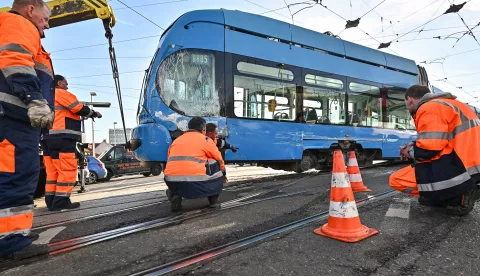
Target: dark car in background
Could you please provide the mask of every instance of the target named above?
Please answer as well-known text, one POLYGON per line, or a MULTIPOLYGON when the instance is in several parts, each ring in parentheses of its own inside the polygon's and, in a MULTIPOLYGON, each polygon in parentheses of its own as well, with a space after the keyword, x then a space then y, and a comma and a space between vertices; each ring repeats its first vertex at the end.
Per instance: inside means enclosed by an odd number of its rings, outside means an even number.
POLYGON ((136 174, 142 174, 145 176, 149 176, 151 175, 156 176, 160 175, 163 169, 159 164, 153 167, 148 167, 143 164, 140 160, 136 159, 132 151, 127 151, 124 146, 117 145, 112 147, 108 149, 99 156, 99 160, 104 163, 107 173, 105 180, 109 180, 115 176, 127 175, 136 174))

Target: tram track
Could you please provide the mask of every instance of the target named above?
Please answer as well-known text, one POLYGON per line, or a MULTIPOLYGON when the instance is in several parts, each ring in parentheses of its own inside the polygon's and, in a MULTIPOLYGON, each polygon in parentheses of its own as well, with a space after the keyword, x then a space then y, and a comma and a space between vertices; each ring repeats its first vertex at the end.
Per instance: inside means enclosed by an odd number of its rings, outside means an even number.
MULTIPOLYGON (((100 218, 149 207, 162 204, 166 202, 165 200, 166 196, 160 194, 160 198, 156 197, 145 199, 123 202, 116 204, 109 204, 93 206, 87 208, 77 209, 61 212, 57 212, 35 215, 35 217, 41 217, 49 215, 61 214, 84 211, 90 209, 110 207, 117 205, 133 203, 145 201, 160 200, 156 202, 150 202, 117 210, 109 211, 77 218, 70 219, 44 224, 38 225, 32 228, 33 231, 36 231, 83 221, 100 218)), ((317 176, 328 174, 331 172, 323 171, 316 171, 314 172, 308 172, 304 173, 302 178, 294 179, 286 183, 280 184, 275 187, 267 189, 263 191, 255 193, 235 199, 222 203, 222 206, 228 206, 236 202, 247 200, 247 199, 263 195, 286 188, 297 183, 311 178, 317 176)), ((240 186, 245 185, 249 186, 259 181, 264 181, 268 179, 269 181, 286 180, 300 176, 297 174, 290 174, 288 175, 281 175, 270 177, 252 179, 245 181, 239 181, 239 182, 229 186, 224 190, 229 191, 233 191, 240 186)), ((374 169, 379 167, 392 166, 387 164, 382 163, 377 165, 372 166, 364 169, 374 169)))
MULTIPOLYGON (((167 201, 158 201, 125 208, 117 210, 105 212, 97 214, 72 219, 68 219, 56 222, 45 224, 39 225, 32 228, 34 231, 38 230, 42 230, 63 225, 69 224, 92 219, 96 219, 104 217, 111 215, 118 214, 139 209, 153 206, 162 204, 167 201)), ((304 180, 306 180, 321 174, 317 174, 313 175, 308 175, 301 178, 295 179, 283 184, 278 185, 281 187, 276 187, 268 189, 264 191, 259 192, 227 201, 222 203, 222 207, 226 207, 238 202, 250 199, 251 198, 260 196, 280 190, 288 187, 304 180)), ((89 209, 108 207, 112 205, 103 205, 99 206, 92 207, 89 209)), ((67 212, 82 211, 82 209, 76 209, 67 212)), ((167 197, 163 195, 161 199, 165 199, 167 197)), ((54 214, 58 214, 63 212, 55 212, 54 214)), ((139 202, 137 201, 133 201, 129 203, 139 202)), ((147 199, 152 200, 158 198, 147 199)))
MULTIPOLYGON (((133 276, 141 276, 146 275, 151 276, 164 275, 176 272, 184 271, 185 269, 194 265, 199 265, 206 262, 241 250, 275 236, 293 231, 314 222, 318 222, 327 219, 329 214, 329 210, 326 210, 314 215, 280 226, 234 241, 209 249, 205 250, 183 258, 176 260, 141 271, 131 274, 133 276)), ((393 196, 399 193, 396 191, 389 191, 378 194, 369 196, 367 198, 358 200, 356 202, 358 208, 364 207, 371 203, 379 201, 393 196)))
MULTIPOLYGON (((310 189, 297 190, 285 189, 288 187, 317 176, 330 174, 330 172, 317 171, 302 175, 303 177, 284 182, 268 189, 268 187, 263 187, 265 190, 249 194, 245 196, 221 203, 221 209, 216 210, 207 208, 191 211, 182 214, 178 214, 118 228, 93 234, 51 243, 47 245, 49 249, 47 254, 36 256, 26 259, 9 262, 8 267, 18 266, 18 265, 32 262, 48 255, 52 256, 57 255, 92 245, 151 229, 158 229, 182 223, 186 221, 204 216, 220 214, 222 210, 227 210, 264 201, 296 196, 307 193, 310 189)), ((142 208, 142 206, 134 206, 136 207, 127 208, 90 216, 73 220, 60 222, 62 224, 67 224, 84 220, 94 219, 130 210, 142 208)), ((371 196, 367 199, 357 201, 360 203, 381 197, 384 194, 380 194, 371 196)), ((38 226, 36 229, 44 229, 58 225, 60 224, 56 223, 55 224, 38 226)), ((318 220, 322 219, 318 214, 311 219, 318 220)), ((328 211, 320 213, 328 216, 328 211)), ((273 225, 263 229, 268 229, 277 225, 273 225)), ((199 250, 192 247, 192 252, 199 250)), ((231 252, 230 246, 226 252, 231 252)), ((385 165, 380 165, 375 167, 384 167, 385 165)), ((213 249, 220 249, 217 246, 213 249)), ((297 225, 293 228, 301 227, 297 225)), ((269 232, 270 230, 261 233, 269 232)))

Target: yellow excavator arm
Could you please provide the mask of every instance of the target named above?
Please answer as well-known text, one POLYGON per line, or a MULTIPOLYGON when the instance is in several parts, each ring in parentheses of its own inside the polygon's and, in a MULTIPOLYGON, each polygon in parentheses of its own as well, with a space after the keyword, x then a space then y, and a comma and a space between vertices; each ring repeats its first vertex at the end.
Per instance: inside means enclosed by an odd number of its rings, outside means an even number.
MULTIPOLYGON (((75 23, 87 20, 98 18, 102 20, 107 33, 111 33, 111 29, 115 24, 115 18, 111 6, 107 4, 107 0, 55 0, 51 1, 45 2, 52 12, 49 22, 50 29, 52 28, 75 23)), ((0 12, 10 11, 11 7, 0 8, 0 12)))

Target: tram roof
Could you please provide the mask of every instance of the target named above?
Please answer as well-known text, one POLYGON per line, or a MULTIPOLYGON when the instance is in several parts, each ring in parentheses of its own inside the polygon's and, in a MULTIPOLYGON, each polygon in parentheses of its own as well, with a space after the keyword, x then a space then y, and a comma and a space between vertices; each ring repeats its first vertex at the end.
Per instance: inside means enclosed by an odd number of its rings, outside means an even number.
POLYGON ((188 12, 181 16, 183 23, 185 20, 190 22, 197 21, 210 22, 224 25, 239 30, 250 32, 259 35, 266 36, 306 47, 324 51, 331 54, 343 56, 365 62, 411 73, 416 75, 418 71, 415 61, 370 48, 324 34, 274 19, 259 15, 235 10, 218 9, 216 10, 197 10, 188 12))

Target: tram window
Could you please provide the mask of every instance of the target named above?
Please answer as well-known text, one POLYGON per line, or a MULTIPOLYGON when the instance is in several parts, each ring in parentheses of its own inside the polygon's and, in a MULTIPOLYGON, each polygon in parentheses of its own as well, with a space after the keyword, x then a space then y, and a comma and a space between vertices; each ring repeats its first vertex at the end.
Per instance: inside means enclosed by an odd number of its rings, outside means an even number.
POLYGON ((414 122, 411 115, 406 107, 404 95, 406 90, 401 88, 388 88, 386 104, 387 108, 387 121, 383 123, 385 128, 404 130, 415 130, 414 122))
POLYGON ((296 87, 294 84, 271 80, 244 76, 234 75, 234 113, 237 117, 284 121, 294 121, 296 114, 295 102, 296 92, 296 87), (269 103, 274 109, 274 111, 269 110, 269 103), (276 101, 276 106, 271 104, 273 100, 276 101))
POLYGON ((324 88, 305 86, 303 90, 303 98, 304 118, 307 123, 328 124, 345 124, 345 93, 340 91, 324 88))
POLYGON ((349 93, 348 97, 349 117, 348 115, 349 120, 348 124, 354 124, 360 126, 379 127, 383 127, 383 122, 386 121, 385 98, 381 96, 379 87, 359 83, 351 82, 349 85, 349 90, 355 93, 349 93))
POLYGON ((237 70, 241 73, 258 76, 271 78, 278 79, 286 81, 292 81, 294 78, 293 72, 288 70, 282 69, 250 63, 244 62, 239 62, 237 65, 237 70))
POLYGON ((215 54, 210 52, 199 50, 178 51, 168 57, 162 62, 157 71, 157 88, 164 103, 179 113, 189 116, 220 116, 220 102, 218 92, 215 87, 215 54))
POLYGON ((335 89, 339 90, 343 89, 344 85, 342 80, 335 79, 311 74, 306 74, 305 77, 305 81, 308 85, 309 84, 326 87, 335 89))

